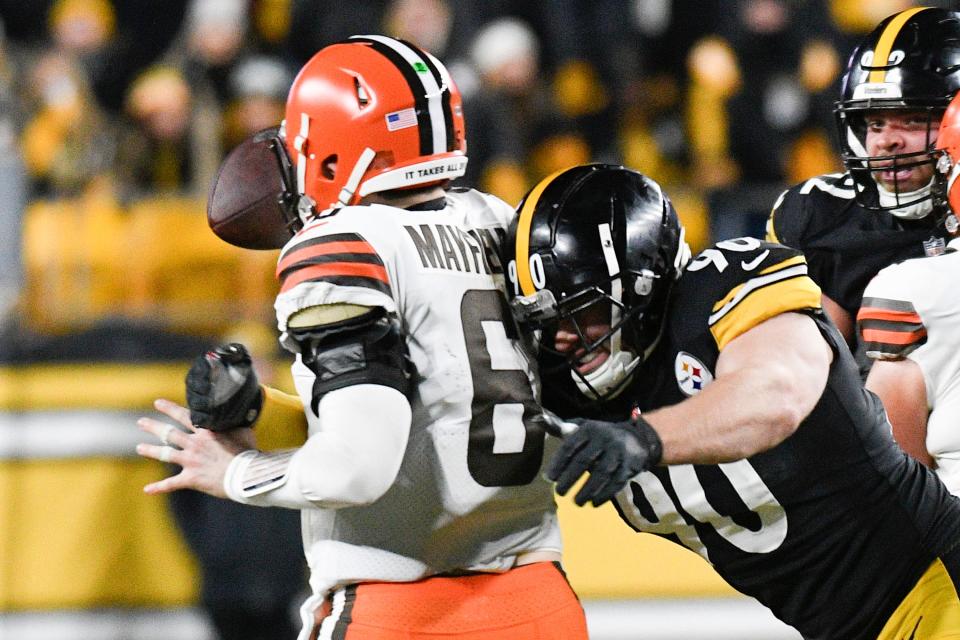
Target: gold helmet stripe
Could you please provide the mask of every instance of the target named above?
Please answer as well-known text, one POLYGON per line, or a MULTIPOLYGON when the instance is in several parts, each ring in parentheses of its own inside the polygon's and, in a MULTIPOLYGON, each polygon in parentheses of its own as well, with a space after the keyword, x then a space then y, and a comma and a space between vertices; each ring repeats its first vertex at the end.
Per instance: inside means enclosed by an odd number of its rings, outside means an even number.
MULTIPOLYGON (((918 12, 928 9, 930 7, 919 7, 903 11, 894 17, 883 31, 874 49, 872 67, 883 67, 889 64, 889 57, 895 40, 905 23, 918 12)), ((874 69, 868 76, 868 83, 881 83, 885 81, 886 69, 874 69)))
POLYGON ((536 291, 530 270, 529 242, 533 216, 538 203, 543 192, 553 181, 559 175, 566 170, 562 170, 553 173, 542 180, 533 188, 525 200, 523 205, 518 213, 518 220, 515 245, 515 252, 517 275, 518 281, 522 295, 526 296, 533 295, 536 291))

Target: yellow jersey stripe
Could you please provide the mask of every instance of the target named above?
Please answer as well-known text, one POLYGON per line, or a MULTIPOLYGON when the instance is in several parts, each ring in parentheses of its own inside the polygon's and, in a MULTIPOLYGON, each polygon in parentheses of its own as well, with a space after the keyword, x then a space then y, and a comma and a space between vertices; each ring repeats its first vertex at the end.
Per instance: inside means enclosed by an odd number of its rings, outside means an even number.
POLYGON ((760 271, 761 276, 771 273, 799 264, 805 264, 805 256, 801 255, 797 255, 760 271))
POLYGON ((899 640, 905 638, 917 638, 938 637, 940 630, 950 635, 960 628, 960 605, 950 575, 940 559, 935 559, 890 617, 878 636, 877 640, 899 640))
POLYGON ((545 178, 533 188, 525 200, 523 205, 518 213, 518 219, 515 246, 517 276, 521 294, 527 296, 536 293, 530 270, 529 249, 530 231, 534 212, 543 192, 562 171, 557 171, 545 178))
MULTIPOLYGON (((917 13, 928 8, 926 7, 919 7, 901 12, 887 25, 880 37, 874 50, 874 55, 871 67, 883 67, 889 63, 889 57, 895 40, 907 20, 917 13)), ((881 83, 885 81, 886 69, 874 69, 868 76, 868 83, 881 83)))
MULTIPOLYGON (((712 309, 715 315, 721 310, 742 295, 744 295, 754 288, 761 286, 778 278, 762 278, 762 276, 766 276, 794 266, 798 264, 805 264, 805 259, 803 255, 798 255, 775 264, 759 272, 758 276, 738 285, 729 291, 725 297, 715 303, 712 309)), ((803 275, 807 273, 805 265, 802 270, 803 275)), ((784 277, 791 277, 796 274, 789 274, 784 277)), ((711 323, 715 320, 711 316, 711 323)))
POLYGON ((780 194, 772 207, 766 222, 766 232, 765 239, 766 241, 780 244, 784 244, 777 236, 774 219, 777 212, 790 190, 785 190, 780 194))
POLYGON ((820 308, 821 291, 813 281, 804 275, 794 275, 753 291, 728 310, 715 322, 711 324, 710 329, 720 352, 735 338, 768 319, 785 312, 820 308))

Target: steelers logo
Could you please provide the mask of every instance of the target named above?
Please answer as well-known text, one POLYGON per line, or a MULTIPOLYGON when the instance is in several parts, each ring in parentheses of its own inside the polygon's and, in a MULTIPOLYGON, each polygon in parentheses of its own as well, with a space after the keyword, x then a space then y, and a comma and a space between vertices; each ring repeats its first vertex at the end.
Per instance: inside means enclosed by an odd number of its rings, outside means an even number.
POLYGON ((698 393, 713 380, 713 375, 702 362, 689 353, 681 351, 677 355, 675 361, 675 374, 679 388, 686 396, 692 396, 698 393))

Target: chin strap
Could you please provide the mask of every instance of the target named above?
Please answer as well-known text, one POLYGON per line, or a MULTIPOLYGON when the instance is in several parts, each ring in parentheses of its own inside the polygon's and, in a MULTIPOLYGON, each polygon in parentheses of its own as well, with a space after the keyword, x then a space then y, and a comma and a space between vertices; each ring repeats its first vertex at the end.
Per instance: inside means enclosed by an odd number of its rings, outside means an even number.
POLYGON ((591 399, 608 398, 616 397, 626 387, 631 375, 642 359, 627 350, 620 350, 615 353, 611 353, 607 360, 596 369, 586 374, 580 374, 575 371, 570 371, 573 379, 580 392, 591 399))
POLYGON ((879 196, 879 202, 881 206, 888 209, 892 215, 898 218, 908 220, 916 220, 921 219, 929 215, 933 209, 931 194, 932 179, 928 184, 912 192, 892 193, 878 183, 877 187, 879 196), (905 201, 911 203, 903 206, 898 204, 905 201))
POLYGON ((345 206, 350 204, 364 175, 377 154, 371 148, 367 147, 360 155, 338 197, 338 202, 332 206, 340 205, 345 206))

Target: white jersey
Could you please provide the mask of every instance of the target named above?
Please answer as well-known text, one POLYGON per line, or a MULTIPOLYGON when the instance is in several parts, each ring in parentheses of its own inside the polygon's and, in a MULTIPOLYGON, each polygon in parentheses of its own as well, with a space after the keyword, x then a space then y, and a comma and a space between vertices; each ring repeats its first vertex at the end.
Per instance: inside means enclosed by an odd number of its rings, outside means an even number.
MULTIPOLYGON (((519 554, 534 550, 560 550, 560 537, 552 486, 542 475, 546 437, 536 418, 541 410, 534 399, 535 373, 517 337, 502 290, 503 274, 495 251, 514 212, 505 202, 475 191, 449 191, 444 209, 406 210, 380 205, 346 207, 307 226, 290 241, 281 254, 278 271, 283 288, 276 302, 279 329, 284 332, 291 314, 314 305, 346 303, 383 308, 399 317, 414 368, 411 433, 398 477, 387 493, 369 506, 303 510, 303 536, 314 592, 319 595, 338 585, 363 581, 413 581, 432 574, 464 570, 507 570, 519 554)), ((310 408, 313 374, 298 360, 294 372, 299 394, 305 403, 311 435, 320 427, 310 408)), ((281 339, 292 346, 285 332, 281 339)))
POLYGON ((919 365, 925 381, 928 408, 931 412, 927 424, 926 448, 936 461, 938 475, 952 493, 960 495, 960 374, 960 297, 957 293, 957 283, 960 279, 960 238, 949 242, 947 253, 934 257, 911 259, 881 270, 866 288, 859 318, 868 356, 878 359, 894 359, 909 358, 919 365))

